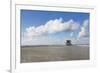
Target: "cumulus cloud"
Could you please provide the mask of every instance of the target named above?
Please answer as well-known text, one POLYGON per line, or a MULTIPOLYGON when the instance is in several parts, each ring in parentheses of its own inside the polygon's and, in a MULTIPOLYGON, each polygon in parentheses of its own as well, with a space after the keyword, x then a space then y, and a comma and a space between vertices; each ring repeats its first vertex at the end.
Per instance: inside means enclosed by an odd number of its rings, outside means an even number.
MULTIPOLYGON (((50 34, 64 31, 73 31, 78 29, 79 27, 79 23, 74 21, 74 20, 71 19, 71 20, 64 22, 62 18, 57 19, 51 20, 48 21, 44 24, 37 27, 33 26, 31 26, 27 28, 26 29, 25 35, 28 37, 35 37, 40 36, 46 34, 50 34)), ((85 24, 84 26, 86 26, 85 24)))
POLYGON ((89 21, 87 20, 86 19, 83 23, 83 24, 80 31, 78 35, 78 38, 87 37, 89 36, 89 31, 88 33, 89 25, 89 21))

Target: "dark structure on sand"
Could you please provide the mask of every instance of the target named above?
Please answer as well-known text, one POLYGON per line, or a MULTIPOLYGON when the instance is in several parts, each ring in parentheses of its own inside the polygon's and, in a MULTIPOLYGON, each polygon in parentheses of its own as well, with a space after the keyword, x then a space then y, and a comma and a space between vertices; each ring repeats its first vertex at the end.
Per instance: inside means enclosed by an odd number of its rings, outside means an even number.
POLYGON ((72 45, 71 40, 66 40, 65 44, 68 46, 71 46, 72 45))

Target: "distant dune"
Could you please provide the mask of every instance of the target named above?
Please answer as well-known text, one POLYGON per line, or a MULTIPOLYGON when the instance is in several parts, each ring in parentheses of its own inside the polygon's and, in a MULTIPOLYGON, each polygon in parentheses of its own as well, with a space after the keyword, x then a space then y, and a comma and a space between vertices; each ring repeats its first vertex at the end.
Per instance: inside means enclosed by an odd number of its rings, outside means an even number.
POLYGON ((89 60, 89 45, 74 45, 70 46, 62 45, 34 45, 32 46, 21 46, 21 63, 36 62, 41 62, 56 61, 61 61, 76 60, 89 60))

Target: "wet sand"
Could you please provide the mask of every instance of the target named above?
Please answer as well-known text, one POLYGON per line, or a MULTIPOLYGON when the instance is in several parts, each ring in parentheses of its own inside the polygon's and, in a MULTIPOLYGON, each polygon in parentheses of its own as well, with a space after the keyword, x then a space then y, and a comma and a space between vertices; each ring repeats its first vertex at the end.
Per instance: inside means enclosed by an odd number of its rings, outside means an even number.
POLYGON ((21 49, 21 63, 26 63, 37 62, 41 62, 56 61, 62 61, 77 60, 88 60, 89 58, 89 46, 82 46, 74 45, 70 46, 60 45, 56 46, 58 45, 54 46, 45 46, 47 45, 43 46, 39 45, 41 46, 22 46, 21 49))

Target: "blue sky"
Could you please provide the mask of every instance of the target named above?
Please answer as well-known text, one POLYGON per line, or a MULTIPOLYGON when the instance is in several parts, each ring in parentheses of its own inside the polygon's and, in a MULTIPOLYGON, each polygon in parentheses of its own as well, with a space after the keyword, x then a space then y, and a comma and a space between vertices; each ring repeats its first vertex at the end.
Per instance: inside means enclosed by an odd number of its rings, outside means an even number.
POLYGON ((44 44, 42 45, 48 44, 46 45, 51 44, 64 44, 64 41, 68 39, 70 39, 75 43, 81 43, 82 41, 82 44, 88 44, 89 42, 89 13, 71 12, 50 11, 46 11, 30 10, 21 10, 21 17, 20 15, 21 19, 21 41, 22 45, 39 45, 44 44), (82 36, 78 38, 78 35, 82 36), (62 27, 63 26, 65 27, 62 27))

